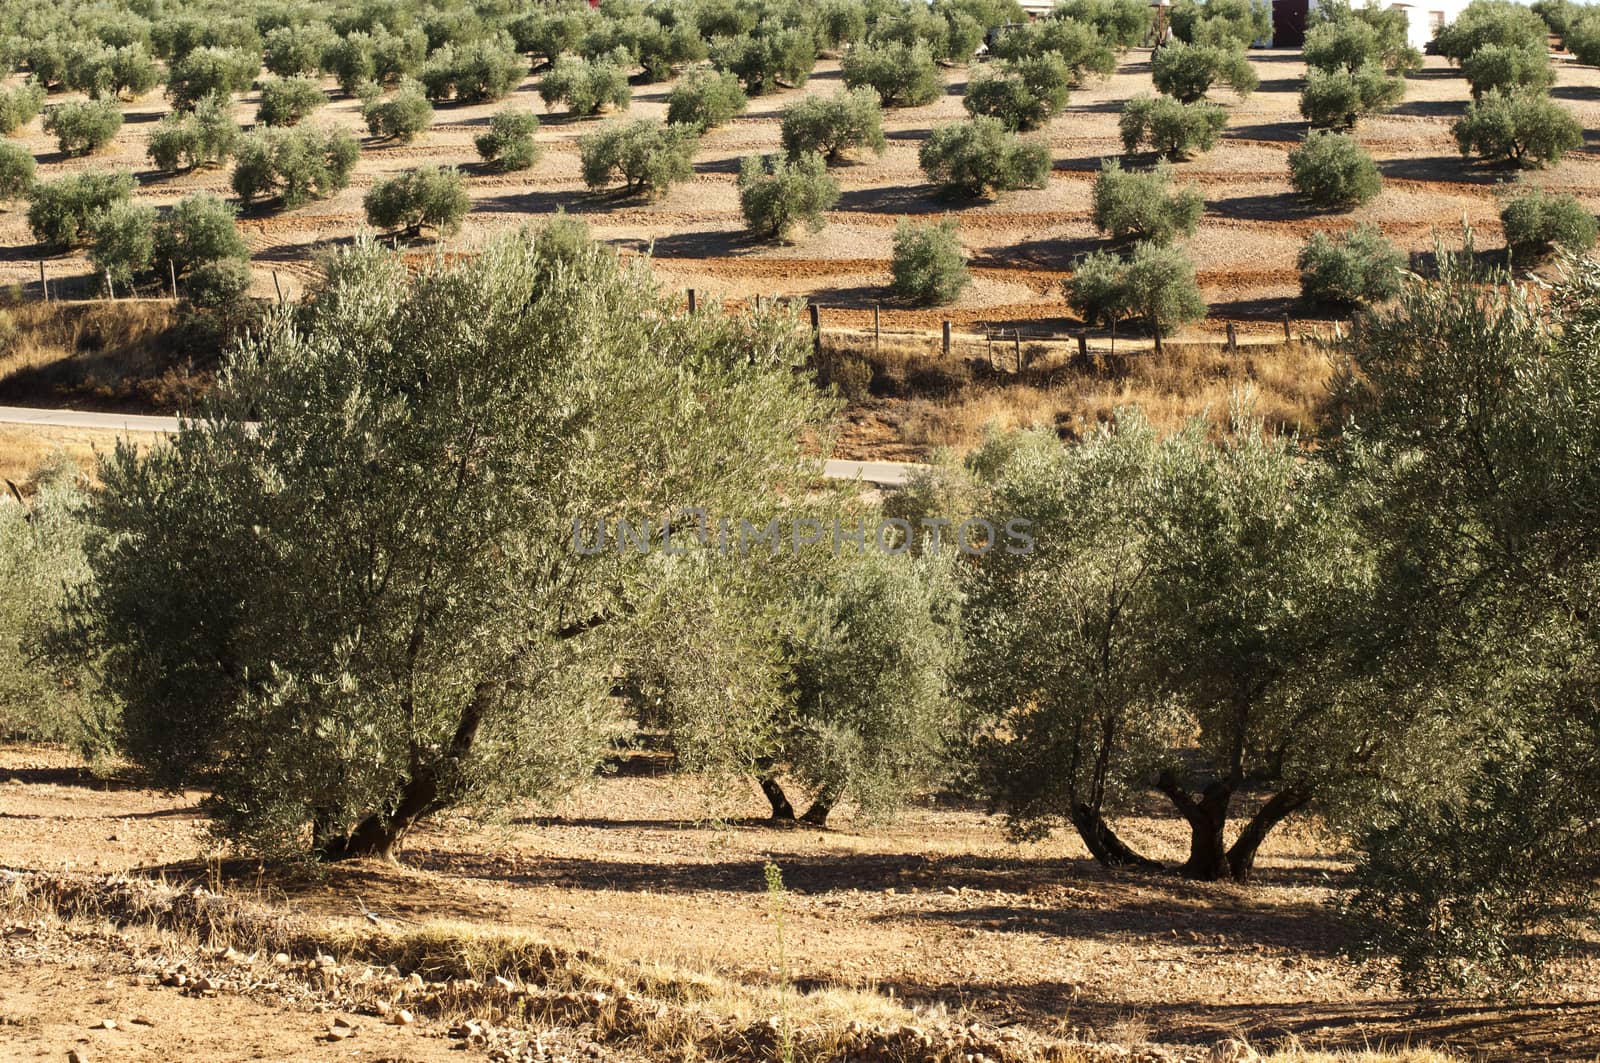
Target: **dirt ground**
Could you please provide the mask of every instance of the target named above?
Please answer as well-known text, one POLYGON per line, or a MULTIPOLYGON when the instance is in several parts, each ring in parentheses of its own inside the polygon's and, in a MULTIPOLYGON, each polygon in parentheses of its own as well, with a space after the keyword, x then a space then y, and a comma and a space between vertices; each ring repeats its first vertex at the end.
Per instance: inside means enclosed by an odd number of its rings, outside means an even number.
MULTIPOLYGON (((0 867, 40 871, 137 872, 181 883, 232 880, 232 888, 334 924, 359 924, 365 912, 411 926, 443 921, 526 931, 622 961, 666 965, 758 985, 784 979, 807 992, 826 987, 872 991, 920 1009, 968 1016, 983 1023, 1089 1040, 1205 1046, 1235 1034, 1266 1045, 1292 1039, 1314 1048, 1428 1045, 1491 1060, 1600 1058, 1600 968, 1591 962, 1566 970, 1560 996, 1502 1008, 1457 1001, 1412 1001, 1340 957, 1347 938, 1326 902, 1346 867, 1336 846, 1308 823, 1287 825, 1263 849, 1260 884, 1240 886, 1108 873, 1091 864, 1071 834, 1021 846, 1005 840, 999 819, 967 807, 919 807, 889 826, 843 821, 830 830, 773 828, 758 818, 765 807, 753 786, 712 789, 641 766, 602 779, 554 810, 527 809, 496 825, 455 817, 432 823, 407 845, 404 868, 353 864, 319 877, 236 862, 218 863, 192 794, 163 794, 95 779, 64 752, 34 747, 0 749, 0 867), (781 867, 786 885, 784 963, 780 969, 762 867, 769 860, 781 867)), ((138 994, 98 990, 100 975, 81 961, 32 964, 0 956, 0 1011, 33 1014, 20 1044, 65 1050, 87 1025, 109 1015, 125 1022, 140 1010, 138 994)), ((1177 856, 1182 838, 1176 823, 1155 807, 1129 824, 1132 841, 1159 855, 1177 856)), ((285 1037, 327 1028, 328 1015, 301 1016, 283 1024, 285 1037)), ((202 1044, 205 1028, 175 1014, 169 1019, 202 1044)), ((0 1047, 13 1033, 0 1021, 0 1047)), ((433 1058, 411 1047, 403 1058, 433 1058)))
MULTIPOLYGON (((1012 325, 1048 330, 1070 327, 1058 286, 1076 256, 1098 245, 1089 218, 1089 186, 1101 157, 1121 152, 1115 125, 1123 100, 1149 88, 1149 52, 1128 52, 1114 77, 1086 85, 1043 133, 1056 159, 1049 187, 958 208, 932 197, 917 165, 916 150, 934 123, 964 117, 960 99, 970 71, 948 70, 948 94, 929 106, 891 111, 886 115, 887 153, 836 170, 844 193, 825 230, 787 248, 749 242, 738 209, 734 177, 742 155, 779 150, 778 114, 785 105, 803 94, 832 93, 842 86, 837 62, 823 61, 806 87, 753 99, 748 114, 705 136, 692 179, 656 202, 586 192, 580 182, 576 139, 597 123, 547 114, 530 75, 509 101, 541 116, 544 157, 530 172, 490 175, 478 163, 471 140, 503 104, 439 107, 432 129, 409 146, 365 142, 350 189, 294 212, 250 214, 242 221, 257 265, 256 292, 274 294, 273 273, 289 297, 314 273, 312 258, 320 245, 349 238, 364 225, 360 197, 375 180, 421 163, 458 165, 468 174, 474 212, 452 246, 465 247, 561 207, 586 219, 599 237, 641 249, 653 246, 657 271, 669 287, 698 289, 704 297, 805 296, 826 304, 863 304, 886 297, 890 236, 897 217, 955 214, 977 278, 956 307, 933 311, 886 306, 885 328, 936 328, 944 317, 965 329, 1012 325)), ((1497 185, 1514 175, 1466 163, 1458 154, 1448 128, 1469 97, 1464 79, 1437 56, 1407 82, 1407 98, 1393 113, 1363 122, 1358 136, 1380 162, 1386 186, 1374 203, 1348 214, 1314 214, 1298 208, 1287 180, 1286 154, 1305 129, 1296 105, 1305 66, 1296 51, 1252 50, 1262 87, 1243 101, 1225 89, 1216 96, 1232 112, 1221 145, 1177 170, 1206 194, 1207 210, 1191 247, 1211 310, 1209 332, 1232 320, 1264 332, 1284 313, 1315 316, 1297 303, 1296 249, 1311 231, 1376 221, 1403 249, 1429 251, 1437 231, 1458 244, 1463 218, 1480 232, 1480 246, 1498 246, 1497 185)), ((40 179, 86 168, 128 167, 138 175, 140 200, 162 205, 203 188, 229 196, 227 169, 174 176, 151 171, 144 149, 148 132, 168 108, 159 93, 125 105, 127 123, 112 146, 91 158, 64 159, 35 121, 18 135, 40 157, 40 179)), ((1560 57, 1554 95, 1588 130, 1586 148, 1526 179, 1600 207, 1600 72, 1560 57)), ((0 215, 0 283, 37 287, 39 257, 20 209, 0 215)), ((365 133, 356 100, 338 97, 309 120, 365 133)), ((670 84, 636 86, 631 116, 663 116, 670 84)), ((83 277, 89 269, 80 254, 47 260, 52 277, 83 277)), ((869 312, 827 311, 826 325, 863 325, 869 312)), ((255 97, 240 97, 235 112, 244 124, 254 120, 255 97)))

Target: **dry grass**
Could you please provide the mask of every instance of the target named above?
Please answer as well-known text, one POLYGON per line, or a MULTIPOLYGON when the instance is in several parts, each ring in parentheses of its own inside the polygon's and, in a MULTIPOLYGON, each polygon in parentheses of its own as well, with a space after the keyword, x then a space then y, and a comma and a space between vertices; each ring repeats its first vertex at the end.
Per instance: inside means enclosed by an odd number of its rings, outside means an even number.
MULTIPOLYGON (((347 1001, 382 1007, 401 1004, 422 1015, 451 1021, 490 1014, 496 1022, 530 1028, 577 1024, 592 1028, 597 1039, 643 1051, 653 1058, 696 1060, 775 1059, 812 1063, 852 1056, 906 1063, 946 1063, 980 1056, 1001 1063, 1087 1063, 1124 1058, 1146 1042, 1147 1028, 1135 1015, 1107 1030, 1107 1040, 1089 1043, 986 1027, 942 1008, 915 1010, 877 992, 822 986, 804 994, 786 986, 754 985, 660 963, 621 962, 522 932, 445 921, 398 929, 315 919, 239 897, 139 878, 69 874, 0 874, 0 913, 12 919, 141 933, 181 950, 233 948, 237 966, 270 965, 265 958, 281 951, 306 961, 326 954, 370 969, 354 978, 347 1001), (413 990, 394 983, 413 972, 423 981, 413 990), (371 978, 371 969, 393 967, 388 980, 371 978)), ((1264 1056, 1280 1063, 1450 1063, 1453 1057, 1431 1050, 1324 1052, 1291 1047, 1264 1056)))
MULTIPOLYGON (((1041 427, 1078 439, 1123 407, 1136 406, 1161 430, 1171 430, 1200 415, 1222 426, 1234 394, 1247 387, 1254 391, 1256 408, 1271 431, 1311 435, 1329 416, 1330 347, 1314 340, 1244 346, 1231 353, 1218 344, 1168 344, 1162 353, 1094 350, 1083 359, 1070 344, 1023 343, 1019 369, 1014 348, 997 346, 992 361, 982 346, 974 357, 955 344, 951 357, 943 358, 937 343, 927 346, 899 336, 875 349, 872 344, 835 343, 824 353, 819 378, 838 387, 855 405, 853 420, 861 421, 865 411, 920 458, 942 448, 960 452, 977 445, 990 429, 1041 427)), ((859 433, 852 445, 867 457, 874 440, 859 433)))
POLYGON ((118 438, 125 438, 142 448, 163 437, 154 433, 132 432, 50 426, 0 424, 0 477, 18 485, 24 494, 28 493, 27 483, 37 470, 63 455, 90 476, 94 473, 97 453, 105 453, 113 449, 118 438))
POLYGON ((122 300, 93 302, 26 302, 0 308, 0 403, 58 405, 64 400, 166 412, 183 410, 210 386, 223 338, 215 328, 196 321, 183 321, 174 305, 162 300, 122 300))

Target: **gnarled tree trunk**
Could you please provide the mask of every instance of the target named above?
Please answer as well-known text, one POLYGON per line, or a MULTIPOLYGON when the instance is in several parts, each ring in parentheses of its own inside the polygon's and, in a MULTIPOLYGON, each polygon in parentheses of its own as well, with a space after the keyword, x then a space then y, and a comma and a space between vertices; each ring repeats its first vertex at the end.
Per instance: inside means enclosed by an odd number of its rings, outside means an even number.
POLYGON ((1071 817, 1074 827, 1095 860, 1103 866, 1113 868, 1129 868, 1156 869, 1161 866, 1159 862, 1139 854, 1129 846, 1116 834, 1098 811, 1085 804, 1079 804, 1074 807, 1071 817))
POLYGON ((1307 804, 1311 797, 1310 791, 1303 788, 1291 787, 1273 795, 1245 826, 1229 851, 1227 857, 1231 876, 1235 881, 1246 882, 1252 877, 1256 856, 1260 846, 1270 831, 1287 817, 1307 804))

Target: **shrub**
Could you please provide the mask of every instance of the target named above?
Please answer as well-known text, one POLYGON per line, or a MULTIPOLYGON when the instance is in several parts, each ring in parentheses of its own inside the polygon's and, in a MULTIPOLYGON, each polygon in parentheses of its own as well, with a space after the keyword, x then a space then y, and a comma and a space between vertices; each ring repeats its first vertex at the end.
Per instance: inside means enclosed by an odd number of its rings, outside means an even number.
POLYGON ((1059 0, 1052 13, 1052 17, 1092 27, 1101 39, 1114 47, 1125 50, 1142 43, 1150 28, 1150 13, 1148 5, 1139 0, 1059 0))
POLYGON ((928 48, 920 43, 909 46, 898 42, 879 45, 865 45, 852 48, 842 61, 842 74, 848 88, 868 87, 876 92, 882 105, 886 107, 904 107, 925 105, 938 98, 944 92, 944 81, 928 48))
POLYGON ((0 86, 0 135, 10 135, 38 115, 46 95, 46 90, 38 80, 30 78, 25 84, 8 87, 0 86))
POLYGON ((1328 208, 1356 206, 1370 201, 1381 189, 1381 178, 1371 156, 1349 135, 1325 131, 1317 131, 1309 134, 1304 143, 1290 152, 1288 158, 1293 188, 1316 206, 1328 208))
POLYGON ((653 83, 670 80, 679 68, 707 57, 709 48, 692 23, 682 22, 669 26, 663 25, 654 19, 645 19, 636 42, 636 56, 645 81, 653 83))
POLYGON ((1072 84, 1079 85, 1092 75, 1107 76, 1116 69, 1115 51, 1090 25, 1063 18, 1050 18, 1016 25, 997 35, 991 47, 991 53, 995 58, 1014 61, 1042 56, 1051 53, 1057 54, 1072 72, 1072 84))
POLYGON ((1062 285, 1068 303, 1086 323, 1114 327, 1121 320, 1138 321, 1163 334, 1205 315, 1206 305, 1198 286, 1192 263, 1180 250, 1144 241, 1136 245, 1127 260, 1100 250, 1080 259, 1072 275, 1062 285))
POLYGON ((1321 127, 1351 128, 1360 117, 1389 110, 1403 98, 1405 89, 1402 78, 1386 74, 1380 66, 1369 63, 1352 73, 1342 69, 1310 71, 1300 97, 1300 112, 1311 124, 1321 127))
POLYGON ((1173 189, 1170 167, 1163 162, 1150 172, 1125 171, 1116 159, 1103 160, 1092 189, 1092 215, 1094 224, 1099 231, 1116 239, 1134 238, 1164 245, 1178 237, 1192 235, 1204 208, 1202 196, 1194 188, 1173 189))
POLYGON ((1519 48, 1547 49, 1548 31, 1542 20, 1527 7, 1509 0, 1473 0, 1453 21, 1441 27, 1434 37, 1434 45, 1438 53, 1460 63, 1486 45, 1497 45, 1519 48))
POLYGON ((587 186, 593 189, 604 187, 620 179, 628 192, 646 192, 654 196, 664 194, 672 184, 688 179, 692 173, 691 160, 698 143, 694 132, 686 127, 666 125, 655 119, 638 119, 630 121, 616 120, 578 139, 582 176, 587 186))
POLYGON ((745 112, 749 103, 737 77, 733 73, 701 69, 684 76, 669 94, 667 120, 669 124, 690 126, 702 132, 721 125, 745 112))
POLYGON ((1511 161, 1523 166, 1539 166, 1559 160, 1564 153, 1580 146, 1584 142, 1582 129, 1569 111, 1540 94, 1524 93, 1509 94, 1493 91, 1468 104, 1464 113, 1451 127, 1462 155, 1476 154, 1489 161, 1511 161))
POLYGON ((971 280, 966 264, 966 254, 959 241, 957 223, 952 219, 929 225, 916 225, 902 218, 894 230, 892 259, 893 289, 899 296, 919 305, 945 305, 955 301, 971 280))
POLYGON ((183 297, 194 306, 207 309, 223 309, 237 305, 247 293, 251 280, 249 260, 230 258, 203 263, 193 270, 182 287, 183 297))
POLYGON ((1171 9, 1170 22, 1175 36, 1182 42, 1211 45, 1219 44, 1237 48, 1246 48, 1256 41, 1270 36, 1272 32, 1271 10, 1265 0, 1206 0, 1202 3, 1197 0, 1177 0, 1171 9))
POLYGON ((67 155, 84 155, 100 149, 112 141, 123 124, 123 117, 119 107, 108 101, 73 101, 52 106, 46 110, 43 123, 44 131, 55 136, 60 150, 67 155))
POLYGON ((1036 129, 1045 125, 1065 108, 1069 99, 1072 72, 1056 53, 1003 62, 1001 75, 972 79, 963 100, 969 114, 997 117, 1011 131, 1036 129))
POLYGON ((749 95, 765 95, 783 86, 799 87, 805 84, 815 66, 817 56, 815 35, 803 27, 780 28, 764 24, 753 34, 716 40, 710 50, 711 61, 717 69, 733 73, 744 85, 749 95))
POLYGON ((953 198, 976 198, 994 191, 1008 191, 1028 187, 1043 188, 1052 162, 1047 144, 1024 140, 1007 130, 996 118, 978 117, 967 121, 937 125, 919 150, 919 163, 924 173, 942 195, 953 198))
POLYGON ((1600 66, 1600 18, 1596 18, 1591 10, 1586 6, 1581 9, 1587 13, 1577 17, 1563 37, 1563 43, 1580 63, 1591 66, 1600 66))
POLYGON ((1132 98, 1125 104, 1119 120, 1119 129, 1125 152, 1133 153, 1143 143, 1151 150, 1175 161, 1212 149, 1227 121, 1227 112, 1220 106, 1204 102, 1182 103, 1170 97, 1144 93, 1132 98))
POLYGON ((36 164, 33 154, 20 145, 0 141, 0 204, 7 203, 24 197, 33 184, 36 164))
POLYGON ((1461 69, 1470 85, 1473 97, 1480 98, 1487 91, 1513 92, 1519 90, 1543 91, 1555 82, 1555 72, 1546 46, 1530 47, 1489 44, 1481 47, 1461 62, 1461 69))
POLYGON ((1219 82, 1229 85, 1241 96, 1248 96, 1260 82, 1243 50, 1220 45, 1193 45, 1173 40, 1155 51, 1152 60, 1153 81, 1157 90, 1182 102, 1193 102, 1205 97, 1213 85, 1219 82))
POLYGON ((170 66, 167 83, 167 94, 175 109, 190 110, 203 99, 213 96, 225 97, 248 89, 254 81, 259 70, 259 60, 257 54, 206 46, 197 48, 170 66))
POLYGON ((96 215, 90 223, 88 257, 97 275, 108 278, 111 284, 129 285, 135 276, 149 271, 153 257, 155 210, 150 206, 128 202, 118 202, 96 215))
POLYGON ((1533 187, 1512 197, 1502 205, 1500 214, 1507 244, 1517 259, 1536 260, 1557 247, 1579 254, 1593 247, 1597 238, 1596 217, 1573 195, 1548 193, 1533 187))
POLYGON ((421 167, 376 183, 365 194, 363 203, 368 223, 379 228, 415 235, 426 225, 444 236, 456 232, 471 205, 462 176, 455 168, 421 167))
POLYGON ((463 45, 446 44, 431 55, 417 74, 418 80, 424 85, 428 98, 434 100, 454 99, 462 103, 478 103, 500 99, 512 91, 523 75, 526 64, 512 49, 509 42, 496 39, 482 39, 463 45))
POLYGON ((1562 38, 1563 42, 1572 28, 1581 18, 1585 10, 1585 5, 1577 4, 1567 0, 1536 0, 1529 8, 1545 22, 1550 33, 1562 38))
POLYGON ((496 171, 503 172, 530 169, 542 154, 534 139, 540 124, 537 115, 508 106, 494 115, 486 132, 477 136, 474 143, 479 156, 496 171))
POLYGON ((790 241, 801 226, 814 233, 824 226, 823 214, 837 203, 840 194, 837 182, 828 174, 826 164, 820 155, 812 153, 791 161, 776 156, 769 163, 760 156, 749 156, 742 161, 738 182, 741 211, 751 232, 758 237, 790 241))
POLYGON ((413 80, 403 80, 395 94, 388 98, 372 98, 363 103, 362 114, 370 133, 376 137, 407 143, 429 128, 434 118, 434 110, 421 85, 413 80))
POLYGON ((38 242, 55 250, 65 250, 82 244, 88 237, 91 225, 97 216, 117 204, 128 202, 134 183, 130 173, 82 173, 35 184, 29 193, 30 203, 27 218, 30 229, 38 242))
POLYGON ((197 166, 218 164, 232 154, 237 145, 240 133, 229 112, 230 108, 225 99, 214 97, 200 101, 191 113, 173 112, 156 125, 147 142, 147 152, 153 164, 162 170, 192 169, 197 166))
POLYGON ((608 106, 627 110, 631 100, 631 91, 625 74, 617 64, 608 60, 585 60, 570 56, 562 56, 540 82, 539 94, 548 107, 565 100, 569 114, 576 116, 595 115, 608 106))
POLYGON ((272 128, 255 131, 241 141, 230 185, 248 208, 257 200, 277 198, 281 206, 292 209, 312 200, 329 196, 346 187, 360 149, 352 135, 341 131, 325 131, 302 127, 293 129, 272 128))
POLYGON ((784 149, 792 159, 811 153, 819 153, 831 164, 850 151, 864 149, 882 155, 887 145, 882 128, 883 113, 877 94, 869 87, 842 90, 830 97, 808 96, 785 107, 781 119, 781 138, 784 149))
POLYGON ((327 97, 314 79, 302 77, 275 77, 264 82, 261 87, 256 122, 271 126, 293 126, 327 102, 327 97))
POLYGON ((296 77, 316 74, 321 69, 323 56, 335 44, 331 32, 323 23, 303 23, 298 25, 276 27, 267 32, 264 39, 264 65, 268 72, 279 77, 296 77))
POLYGON ((1386 240, 1377 226, 1359 225, 1341 235, 1332 238, 1321 232, 1314 233, 1300 251, 1297 259, 1302 297, 1312 303, 1362 305, 1384 302, 1399 293, 1406 256, 1386 240))

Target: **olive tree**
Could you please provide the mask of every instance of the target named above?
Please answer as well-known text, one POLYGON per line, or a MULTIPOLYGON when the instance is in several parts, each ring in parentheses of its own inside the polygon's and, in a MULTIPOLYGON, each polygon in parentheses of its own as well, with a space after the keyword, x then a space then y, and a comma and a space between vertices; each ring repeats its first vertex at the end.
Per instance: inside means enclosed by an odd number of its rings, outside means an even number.
POLYGON ((1473 0, 1463 11, 1436 32, 1433 43, 1439 53, 1458 63, 1462 63, 1480 49, 1489 45, 1547 50, 1548 30, 1539 16, 1527 7, 1509 0, 1473 0))
POLYGON ((461 103, 480 103, 501 99, 513 90, 525 71, 526 62, 512 50, 510 42, 499 38, 483 38, 461 45, 447 44, 433 52, 415 75, 423 85, 428 98, 435 101, 452 99, 461 103))
POLYGON ((24 197, 33 185, 36 166, 36 161, 32 153, 19 145, 0 142, 0 204, 8 203, 24 197))
POLYGON ((1180 42, 1211 45, 1217 44, 1243 49, 1272 34, 1271 6, 1263 0, 1178 0, 1172 7, 1170 20, 1173 32, 1180 42))
POLYGON ((1367 203, 1381 191, 1382 179, 1372 158, 1352 136, 1328 131, 1314 131, 1288 155, 1292 184, 1296 191, 1314 205, 1330 209, 1347 208, 1367 203))
POLYGON ((1115 50, 1092 25, 1067 18, 1051 18, 1013 25, 999 33, 991 46, 991 55, 1002 60, 1019 60, 1054 53, 1072 72, 1071 84, 1080 85, 1092 76, 1109 76, 1116 68, 1115 50))
POLYGON ((504 172, 529 169, 538 161, 541 151, 534 139, 540 124, 536 115, 510 106, 494 114, 487 130, 475 138, 474 145, 480 157, 495 171, 504 172))
POLYGON ((1351 427, 1343 449, 1353 473, 1369 482, 1370 520, 1383 548, 1378 575, 1392 596, 1385 614, 1409 676, 1464 721, 1447 766, 1427 786, 1397 791, 1365 817, 1354 891, 1346 906, 1374 953, 1393 962, 1402 985, 1415 992, 1472 991, 1510 996, 1538 988, 1559 972, 1549 962, 1575 951, 1596 917, 1594 878, 1600 866, 1595 768, 1600 762, 1600 712, 1596 700, 1595 501, 1600 495, 1600 466, 1589 411, 1596 401, 1600 276, 1591 260, 1576 260, 1546 292, 1516 283, 1503 272, 1486 273, 1469 245, 1461 254, 1442 253, 1438 279, 1409 283, 1393 311, 1373 317, 1349 351, 1362 387, 1351 392, 1351 427))
POLYGON ((1124 320, 1143 325, 1153 333, 1164 334, 1181 325, 1204 317, 1207 307, 1197 282, 1192 261, 1179 249, 1145 241, 1136 244, 1126 258, 1104 251, 1096 251, 1078 260, 1071 275, 1063 283, 1063 292, 1070 307, 1087 323, 1114 328, 1124 320))
POLYGON ((608 123, 579 139, 581 171, 586 185, 592 189, 603 188, 620 179, 627 193, 643 192, 653 196, 663 195, 674 184, 688 179, 692 173, 692 157, 698 145, 696 133, 685 127, 668 125, 654 119, 619 120, 608 123))
POLYGON ((980 115, 967 121, 937 125, 918 151, 919 162, 924 173, 944 197, 952 198, 976 198, 996 192, 1045 187, 1051 163, 1049 145, 1038 141, 1025 140, 1008 131, 1000 120, 980 115))
POLYGON ((1101 39, 1119 49, 1127 49, 1142 43, 1150 28, 1150 11, 1140 0, 1058 0, 1052 12, 1052 17, 1093 28, 1101 39))
POLYGON ((165 170, 187 170, 202 166, 218 165, 232 155, 239 141, 240 131, 229 112, 229 105, 223 99, 212 97, 201 101, 189 112, 175 111, 162 119, 151 132, 147 140, 147 154, 157 168, 165 170))
POLYGON ((885 44, 857 46, 847 53, 841 65, 843 77, 847 87, 853 89, 865 87, 875 91, 883 107, 913 107, 930 103, 944 92, 944 82, 932 55, 924 45, 893 42, 885 44))
POLYGON ((223 264, 244 263, 249 259, 249 249, 237 225, 235 208, 221 197, 209 192, 199 192, 181 200, 156 222, 154 233, 153 260, 158 274, 170 264, 170 275, 187 282, 192 294, 199 277, 223 264))
POLYGON ((420 167, 374 183, 363 196, 363 205, 368 223, 378 228, 413 236, 427 226, 443 236, 457 232, 471 204, 461 174, 454 168, 420 167))
POLYGON ((539 94, 547 107, 565 101, 570 114, 577 116, 594 115, 607 108, 626 109, 631 101, 631 93, 626 76, 620 67, 610 60, 586 60, 571 56, 560 57, 540 81, 539 94))
POLYGON ((1546 46, 1530 47, 1489 44, 1479 48, 1461 62, 1461 68, 1471 87, 1472 95, 1476 100, 1489 91, 1515 92, 1521 90, 1542 92, 1555 82, 1555 72, 1546 46))
POLYGON ((882 131, 883 111, 876 93, 869 87, 842 90, 830 97, 808 96, 785 107, 780 120, 780 133, 784 149, 793 159, 810 153, 820 153, 830 164, 840 160, 850 151, 868 150, 881 156, 886 148, 886 139, 882 131))
POLYGON ((1125 151, 1132 154, 1142 144, 1173 161, 1181 161, 1198 152, 1210 151, 1227 122, 1227 112, 1220 106, 1204 102, 1182 103, 1170 97, 1142 93, 1126 101, 1119 119, 1119 131, 1125 151))
POLYGON ((670 124, 689 125, 702 132, 724 124, 733 118, 744 113, 748 106, 748 100, 736 76, 731 73, 700 69, 684 76, 669 94, 667 120, 670 124))
POLYGON ((763 238, 792 241, 801 227, 815 233, 825 225, 823 214, 837 203, 839 196, 838 184, 829 173, 822 156, 812 153, 792 160, 776 156, 769 161, 755 155, 746 157, 742 162, 738 178, 740 209, 752 233, 763 238))
POLYGON ((154 208, 144 204, 121 202, 112 205, 95 216, 90 225, 87 256, 96 273, 110 284, 130 285, 135 277, 148 271, 153 260, 155 212, 154 208))
POLYGON ((1404 84, 1401 78, 1386 74, 1380 66, 1370 63, 1352 72, 1341 69, 1329 71, 1313 70, 1309 73, 1300 97, 1300 112, 1312 125, 1322 127, 1352 128, 1361 117, 1390 110, 1404 97, 1404 84))
MULTIPOLYGON (((1403 13, 1371 6, 1336 9, 1333 17, 1325 18, 1308 29, 1303 46, 1303 55, 1308 68, 1326 71, 1343 70, 1351 74, 1373 63, 1388 72, 1408 73, 1422 67, 1422 55, 1408 43, 1409 22, 1403 13)), ((1326 9, 1319 7, 1319 16, 1326 9)))
POLYGON ((0 87, 0 135, 9 136, 38 115, 46 95, 45 87, 36 79, 30 78, 26 83, 7 87, 0 87))
POLYGON ((256 118, 257 123, 272 126, 293 126, 329 101, 315 79, 301 76, 269 78, 262 83, 256 118))
POLYGON ((1055 53, 1003 62, 1000 74, 972 79, 962 102, 969 113, 975 116, 986 115, 998 118, 1012 131, 1037 129, 1045 125, 1065 108, 1069 99, 1072 74, 1065 62, 1055 53))
POLYGON ((212 96, 226 97, 248 90, 260 70, 258 54, 217 47, 198 47, 170 65, 167 80, 167 95, 176 110, 191 110, 202 100, 212 96))
POLYGON ((115 205, 128 202, 135 181, 128 172, 84 172, 34 184, 29 191, 30 204, 26 218, 31 231, 39 243, 56 250, 64 250, 81 245, 88 239, 95 218, 115 205))
POLYGON ((766 95, 786 86, 796 88, 805 84, 817 62, 816 36, 805 26, 784 26, 774 23, 761 23, 753 33, 716 40, 710 49, 710 59, 716 69, 732 73, 743 83, 748 94, 753 96, 766 95))
POLYGON ((894 232, 891 264, 894 292, 919 305, 942 305, 954 302, 971 281, 966 264, 967 255, 960 242, 957 223, 953 218, 931 225, 917 225, 903 218, 897 224, 894 232))
POLYGON ((1596 216, 1573 195, 1547 192, 1532 187, 1508 198, 1501 207, 1500 216, 1507 245, 1519 260, 1536 260, 1558 247, 1577 254, 1585 253, 1595 245, 1597 237, 1596 216))
POLYGON ((1332 237, 1318 231, 1303 245, 1297 257, 1302 297, 1311 302, 1362 306, 1387 301, 1399 293, 1407 261, 1405 255, 1384 238, 1377 226, 1359 225, 1346 232, 1332 237))
POLYGON ((1192 187, 1173 189, 1171 167, 1164 163, 1147 172, 1124 170, 1117 159, 1103 160, 1092 189, 1092 219, 1098 231, 1115 239, 1140 239, 1166 245, 1178 237, 1192 235, 1204 208, 1202 196, 1192 187))
POLYGON ((1152 74, 1155 87, 1160 92, 1186 103, 1204 98, 1216 83, 1226 84, 1241 96, 1247 96, 1259 85, 1259 79, 1242 48, 1233 48, 1226 45, 1187 44, 1180 40, 1170 42, 1155 52, 1152 61, 1152 74))
POLYGON ((573 531, 622 517, 674 513, 688 498, 717 512, 757 516, 777 510, 777 487, 816 475, 805 445, 827 410, 801 372, 810 342, 790 318, 674 314, 642 263, 627 265, 593 245, 562 249, 525 234, 503 239, 470 260, 409 275, 402 262, 365 241, 336 254, 315 303, 278 317, 229 357, 217 391, 170 443, 142 452, 124 445, 101 463, 101 488, 89 507, 91 584, 77 596, 58 645, 102 659, 104 683, 122 704, 127 753, 165 785, 205 787, 218 830, 248 850, 391 859, 420 818, 461 804, 489 808, 515 798, 553 799, 594 771, 619 723, 609 702, 615 641, 632 635, 661 554, 579 549, 573 531))
POLYGON ((1538 167, 1558 161, 1566 153, 1583 145, 1583 130, 1571 113, 1542 94, 1523 92, 1509 94, 1491 90, 1470 103, 1451 128, 1461 155, 1475 154, 1491 162, 1509 162, 1525 167, 1538 167))
POLYGON ((431 126, 435 112, 423 86, 412 79, 403 79, 393 95, 386 97, 374 95, 363 103, 362 116, 370 133, 379 138, 407 144, 431 126))
POLYGON ((60 151, 68 155, 86 155, 105 147, 113 140, 123 124, 123 116, 119 107, 109 101, 71 101, 46 108, 43 123, 43 131, 56 137, 60 151))
POLYGON ((281 206, 291 210, 316 198, 325 198, 345 188, 360 151, 355 139, 347 133, 302 127, 292 129, 270 128, 255 131, 241 141, 230 181, 233 190, 248 208, 258 200, 277 199, 281 206))

